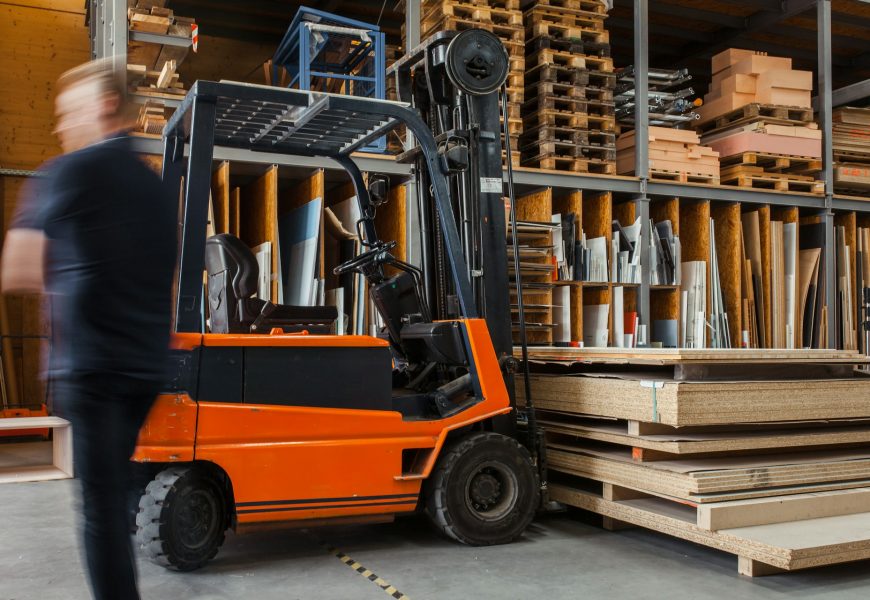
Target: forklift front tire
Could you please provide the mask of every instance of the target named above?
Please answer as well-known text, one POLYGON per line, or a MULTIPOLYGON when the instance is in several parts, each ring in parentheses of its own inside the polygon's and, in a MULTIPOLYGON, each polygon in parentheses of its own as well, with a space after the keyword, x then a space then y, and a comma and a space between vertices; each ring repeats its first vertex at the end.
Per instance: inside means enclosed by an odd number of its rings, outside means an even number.
POLYGON ((468 545, 481 546, 509 543, 521 535, 533 518, 539 504, 539 487, 537 474, 527 450, 513 439, 499 433, 475 433, 461 438, 442 454, 425 487, 425 511, 437 529, 450 538, 468 545))
POLYGON ((148 485, 140 501, 136 520, 137 528, 137 540, 144 553, 154 562, 172 570, 191 571, 203 566, 216 555, 224 539, 227 525, 225 496, 219 483, 207 472, 194 466, 183 467, 179 466, 163 469, 148 485))

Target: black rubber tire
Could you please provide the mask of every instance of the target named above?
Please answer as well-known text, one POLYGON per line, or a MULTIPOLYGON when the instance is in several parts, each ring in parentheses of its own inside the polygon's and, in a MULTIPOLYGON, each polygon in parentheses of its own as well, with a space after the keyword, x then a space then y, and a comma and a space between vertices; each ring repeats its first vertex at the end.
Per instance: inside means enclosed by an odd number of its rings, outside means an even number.
POLYGON ((219 482, 205 470, 195 467, 171 467, 162 471, 148 484, 139 504, 139 512, 136 519, 137 529, 137 540, 144 553, 154 562, 172 570, 189 571, 202 567, 216 555, 224 540, 227 527, 226 497, 219 482), (196 518, 196 528, 189 527, 192 518, 196 518))
POLYGON ((512 438, 496 433, 476 432, 458 439, 442 453, 434 470, 424 485, 425 511, 437 529, 451 539, 473 546, 483 546, 509 543, 521 535, 532 520, 539 505, 539 478, 527 450, 512 438), (497 494, 498 502, 492 510, 479 510, 469 490, 481 475, 489 479, 489 485, 495 479, 502 479, 498 489, 511 488, 503 491, 506 495, 497 494))

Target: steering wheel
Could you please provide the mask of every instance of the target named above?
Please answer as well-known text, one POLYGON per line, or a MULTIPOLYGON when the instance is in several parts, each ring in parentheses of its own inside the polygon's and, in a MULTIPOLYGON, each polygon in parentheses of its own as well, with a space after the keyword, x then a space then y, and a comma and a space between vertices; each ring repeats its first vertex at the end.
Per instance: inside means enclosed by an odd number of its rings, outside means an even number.
POLYGON ((379 245, 349 260, 334 268, 333 273, 336 275, 342 275, 352 271, 359 271, 362 267, 375 262, 380 254, 381 255, 397 246, 396 241, 390 241, 379 245))

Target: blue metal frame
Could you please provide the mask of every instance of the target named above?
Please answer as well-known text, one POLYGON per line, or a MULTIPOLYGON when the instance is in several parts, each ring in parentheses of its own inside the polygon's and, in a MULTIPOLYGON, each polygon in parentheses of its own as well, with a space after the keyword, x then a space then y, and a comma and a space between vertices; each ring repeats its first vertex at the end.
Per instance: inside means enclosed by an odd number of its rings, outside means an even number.
MULTIPOLYGON (((272 85, 280 85, 280 67, 285 68, 290 75, 289 87, 310 92, 314 78, 342 81, 341 89, 344 94, 385 100, 386 85, 385 35, 377 25, 363 22, 307 7, 300 7, 274 54, 272 62, 272 85), (314 41, 310 24, 320 24, 356 30, 365 30, 371 43, 361 43, 338 62, 319 57, 329 47, 330 43, 348 36, 359 39, 358 35, 350 31, 344 35, 339 32, 323 32, 321 41, 314 41), (366 61, 371 61, 373 74, 353 74, 355 70, 366 61), (314 48, 313 56, 303 49, 314 48)), ((370 152, 384 152, 386 148, 386 138, 379 138, 362 150, 370 152)))

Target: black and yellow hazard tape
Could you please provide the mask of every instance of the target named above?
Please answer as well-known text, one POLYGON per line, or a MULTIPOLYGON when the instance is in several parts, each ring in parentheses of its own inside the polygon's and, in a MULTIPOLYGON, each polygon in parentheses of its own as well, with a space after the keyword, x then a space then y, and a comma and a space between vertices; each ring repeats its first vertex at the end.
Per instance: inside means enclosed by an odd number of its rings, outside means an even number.
POLYGON ((401 592, 394 586, 361 564, 342 552, 331 546, 324 544, 325 548, 345 564, 376 585, 393 598, 397 600, 411 600, 410 597, 401 592))

